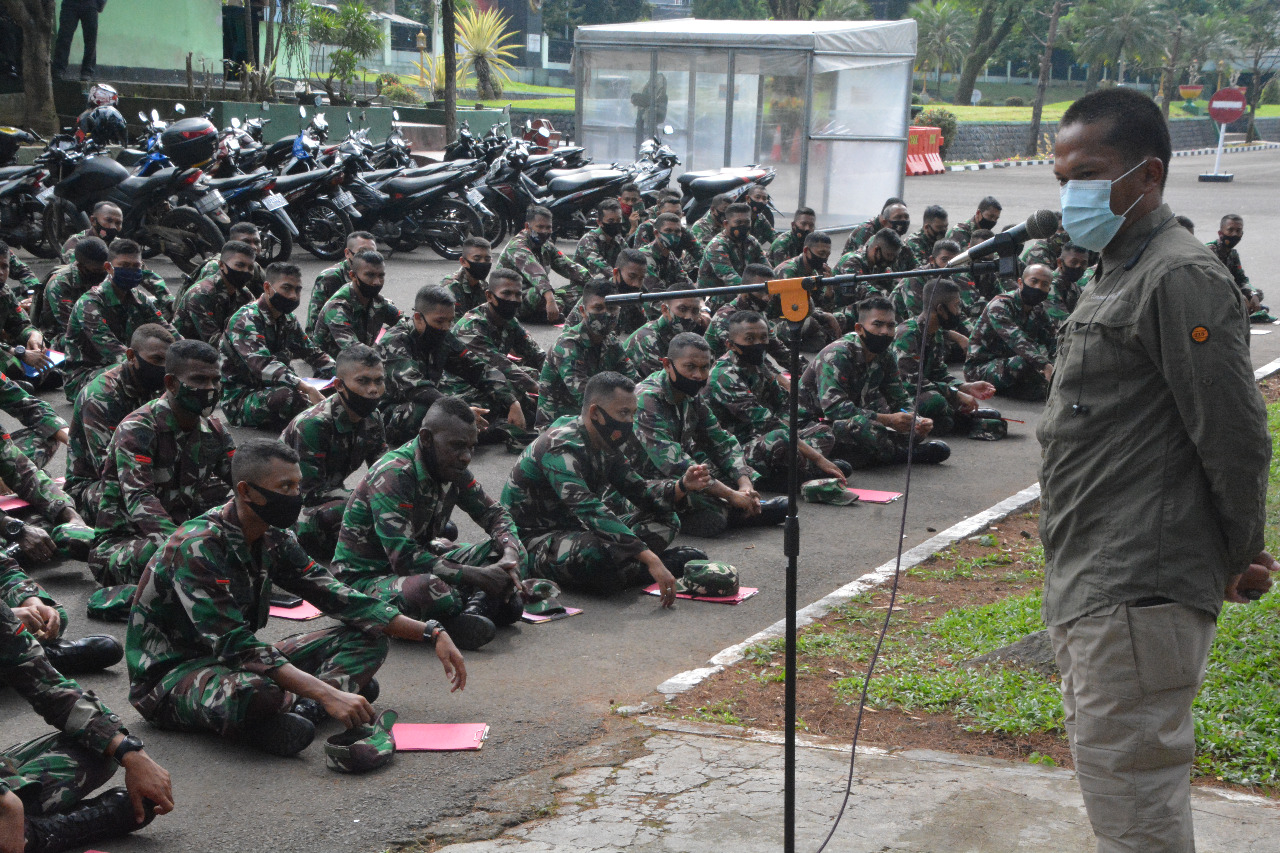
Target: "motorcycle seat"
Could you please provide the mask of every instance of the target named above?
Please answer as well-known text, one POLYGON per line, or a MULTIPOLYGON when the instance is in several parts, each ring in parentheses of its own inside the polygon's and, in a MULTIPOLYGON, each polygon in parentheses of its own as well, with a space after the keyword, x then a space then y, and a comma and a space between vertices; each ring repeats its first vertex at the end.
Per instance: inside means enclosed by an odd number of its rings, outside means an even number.
POLYGON ((558 195, 576 192, 620 180, 624 182, 631 179, 629 173, 616 170, 603 170, 595 171, 589 170, 550 180, 547 186, 551 192, 558 195))
POLYGON ((126 196, 133 196, 138 194, 149 184, 153 182, 168 182, 177 170, 176 167, 168 167, 146 176, 131 176, 123 180, 118 186, 118 190, 126 196))
POLYGON ((691 181, 685 182, 682 175, 680 182, 685 190, 700 195, 710 194, 715 195, 741 187, 746 183, 750 182, 746 176, 730 174, 726 175, 718 174, 701 176, 691 181))
POLYGON ((22 177, 27 174, 37 171, 40 167, 32 165, 24 166, 16 166, 0 167, 0 181, 10 181, 22 177))
POLYGON ((545 175, 548 180, 554 180, 560 178, 570 177, 584 173, 614 170, 613 164, 589 164, 589 165, 573 169, 552 169, 547 171, 545 175))
POLYGON ((378 184, 379 182, 402 174, 404 170, 398 166, 394 168, 374 170, 359 173, 362 178, 372 184, 378 184))
POLYGON ((386 182, 380 188, 384 193, 408 196, 455 180, 456 174, 450 171, 442 171, 437 173, 412 177, 397 177, 386 182))
POLYGON ((211 179, 208 183, 210 189, 222 191, 232 190, 261 181, 269 172, 264 168, 251 173, 234 175, 224 178, 211 179))
POLYGON ((311 171, 277 176, 274 190, 280 194, 291 192, 301 187, 319 180, 324 173, 320 171, 311 171))

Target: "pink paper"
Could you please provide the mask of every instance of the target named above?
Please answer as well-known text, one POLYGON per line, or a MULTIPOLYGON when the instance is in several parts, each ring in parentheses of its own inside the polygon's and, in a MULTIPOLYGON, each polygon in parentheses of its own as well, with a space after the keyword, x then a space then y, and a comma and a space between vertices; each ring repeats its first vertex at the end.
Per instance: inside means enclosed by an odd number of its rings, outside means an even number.
MULTIPOLYGON (((736 595, 730 596, 696 596, 684 593, 677 593, 676 597, 680 599, 693 600, 705 602, 735 605, 757 594, 760 589, 749 587, 740 587, 736 595)), ((644 590, 646 594, 657 596, 661 593, 657 583, 651 585, 644 590)))
POLYGON ((271 606, 269 612, 271 616, 296 621, 304 621, 314 619, 324 615, 314 604, 304 601, 300 605, 290 608, 271 606))
POLYGON ((527 623, 534 624, 540 624, 574 616, 583 612, 581 608, 566 607, 564 612, 547 614, 533 614, 526 612, 522 615, 522 620, 527 623))
POLYGON ((0 510, 8 512, 28 507, 29 503, 16 495, 11 494, 0 497, 0 510))
POLYGON ((489 725, 484 723, 442 724, 420 724, 398 723, 392 726, 392 735, 395 741, 397 752, 412 751, 443 751, 480 750, 489 733, 489 725))
POLYGON ((901 493, 886 491, 880 491, 865 489, 849 488, 848 490, 858 496, 860 502, 881 504, 893 502, 902 497, 901 493))

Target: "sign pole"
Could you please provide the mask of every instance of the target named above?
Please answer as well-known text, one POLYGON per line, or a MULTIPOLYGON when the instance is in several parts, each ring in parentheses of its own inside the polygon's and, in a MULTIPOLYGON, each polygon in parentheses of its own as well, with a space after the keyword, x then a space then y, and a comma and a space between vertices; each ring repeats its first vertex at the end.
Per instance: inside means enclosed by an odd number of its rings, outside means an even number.
POLYGON ((1213 173, 1215 177, 1220 174, 1219 170, 1225 144, 1225 138, 1227 126, 1225 123, 1219 125, 1220 131, 1215 160, 1213 173))
POLYGON ((1230 173, 1219 173, 1222 154, 1225 147, 1225 137, 1228 125, 1244 115, 1247 103, 1245 91, 1237 87, 1227 87, 1213 94, 1209 101, 1208 114, 1219 126, 1219 136, 1213 173, 1199 174, 1199 182, 1231 182, 1234 176, 1230 173))

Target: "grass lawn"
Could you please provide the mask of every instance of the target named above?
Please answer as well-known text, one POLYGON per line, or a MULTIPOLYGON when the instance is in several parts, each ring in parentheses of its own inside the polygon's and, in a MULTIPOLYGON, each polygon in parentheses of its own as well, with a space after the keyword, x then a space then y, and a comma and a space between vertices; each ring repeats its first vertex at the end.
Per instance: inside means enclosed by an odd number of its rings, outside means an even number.
MULTIPOLYGON (((1031 121, 1032 106, 1018 107, 992 106, 958 106, 943 104, 935 105, 954 113, 961 122, 1031 121)), ((1068 100, 1051 103, 1046 103, 1042 112, 1042 119, 1046 121, 1058 121, 1073 101, 1068 100)), ((1170 117, 1175 119, 1180 118, 1205 118, 1207 114, 1207 101, 1199 101, 1201 116, 1190 116, 1181 109, 1182 101, 1171 104, 1170 117)), ((1257 114, 1259 118, 1280 117, 1280 105, 1260 105, 1257 114)))

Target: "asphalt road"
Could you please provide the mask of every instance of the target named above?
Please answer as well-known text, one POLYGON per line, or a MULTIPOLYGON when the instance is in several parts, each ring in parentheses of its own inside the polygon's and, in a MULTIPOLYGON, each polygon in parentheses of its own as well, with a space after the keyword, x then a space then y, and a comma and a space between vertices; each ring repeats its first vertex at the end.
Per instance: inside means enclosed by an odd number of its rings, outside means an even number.
MULTIPOLYGON (((403 722, 489 722, 491 739, 478 754, 402 754, 385 770, 360 778, 327 771, 318 742, 294 760, 267 757, 212 737, 175 735, 152 729, 128 706, 125 667, 81 680, 117 710, 173 775, 178 810, 132 838, 105 845, 116 853, 132 851, 379 851, 448 813, 465 812, 492 783, 527 771, 591 737, 610 703, 646 698, 669 675, 704 664, 709 656, 783 617, 783 565, 780 530, 735 532, 721 541, 685 540, 738 567, 745 585, 761 587, 760 595, 736 607, 683 602, 666 612, 650 597, 630 593, 611 599, 566 597, 586 611, 581 616, 546 625, 520 625, 504 631, 487 648, 467 655, 469 683, 465 693, 449 696, 438 662, 423 646, 397 643, 379 677, 383 692, 378 706, 397 709, 403 722)), ((1028 485, 1036 478, 1038 450, 1034 437, 1039 405, 997 401, 1005 416, 1018 419, 1006 441, 986 443, 955 438, 949 463, 915 470, 905 542, 908 547, 1028 485)), ((1166 197, 1176 210, 1192 216, 1204 240, 1214 237, 1218 216, 1233 211, 1246 215, 1246 234, 1239 251, 1256 287, 1273 290, 1267 268, 1280 262, 1280 247, 1270 236, 1280 232, 1280 151, 1223 158, 1236 177, 1232 184, 1197 184, 1195 175, 1212 167, 1212 157, 1175 158, 1166 197)), ((840 507, 802 504, 801 604, 807 604, 893 557, 902 503, 840 507)), ((1048 165, 909 178, 905 193, 916 221, 927 203, 943 204, 956 222, 971 214, 979 198, 992 193, 1004 203, 1004 222, 1020 221, 1037 208, 1058 206, 1057 188, 1048 165)), ((84 617, 84 601, 94 586, 84 565, 68 562, 33 571, 71 611, 70 637, 104 631, 123 637, 122 626, 93 623, 84 617)), ((390 259, 387 294, 405 308, 420 284, 438 281, 455 267, 424 250, 390 259)), ((0 691, 3 743, 29 739, 48 729, 12 692, 0 691)), ((499 493, 514 459, 499 446, 481 449, 473 469, 490 494, 499 493)), ((1280 357, 1280 327, 1265 326, 1253 339, 1255 367, 1280 357)), ((860 487, 902 491, 902 469, 858 473, 851 481, 860 487)), ((272 639, 323 624, 274 621, 264 633, 272 639)), ((325 265, 308 256, 296 255, 309 282, 325 265)), ((555 329, 534 329, 544 347, 553 341, 555 329)), ((469 519, 459 518, 464 538, 477 533, 469 519)), ((54 405, 69 419, 69 408, 58 393, 54 405)), ((171 276, 174 268, 158 262, 156 270, 171 276)), ((49 469, 62 474, 61 455, 49 469)), ((336 732, 330 723, 320 736, 336 732)))

